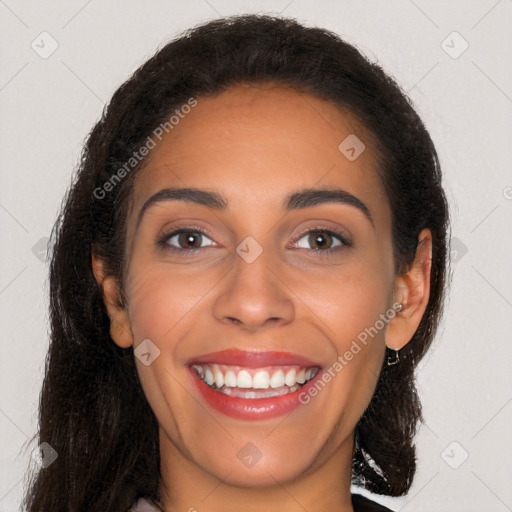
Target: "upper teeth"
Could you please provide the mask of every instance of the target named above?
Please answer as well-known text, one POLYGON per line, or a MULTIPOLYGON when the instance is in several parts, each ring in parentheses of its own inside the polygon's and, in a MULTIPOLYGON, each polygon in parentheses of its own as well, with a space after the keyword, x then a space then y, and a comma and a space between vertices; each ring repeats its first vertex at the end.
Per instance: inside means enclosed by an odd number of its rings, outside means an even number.
POLYGON ((295 366, 258 368, 260 369, 246 368, 214 364, 195 364, 193 367, 204 382, 211 386, 215 385, 219 390, 222 386, 231 387, 259 389, 278 388, 285 386, 291 387, 297 384, 303 384, 315 376, 319 368, 315 367, 307 368, 295 366))

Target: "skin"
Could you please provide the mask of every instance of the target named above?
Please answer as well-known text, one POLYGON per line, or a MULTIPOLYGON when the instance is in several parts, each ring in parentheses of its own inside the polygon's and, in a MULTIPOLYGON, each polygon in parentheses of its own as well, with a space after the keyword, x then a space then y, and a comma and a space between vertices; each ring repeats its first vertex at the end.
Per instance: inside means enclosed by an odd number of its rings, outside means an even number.
MULTIPOLYGON (((149 367, 135 359, 143 390, 159 421, 164 510, 252 511, 353 511, 349 498, 354 427, 373 395, 386 344, 398 350, 412 339, 428 303, 431 262, 431 234, 423 229, 415 260, 405 275, 394 274, 391 232, 391 210, 376 171, 377 163, 368 132, 351 117, 325 100, 277 86, 234 86, 216 97, 198 98, 198 105, 152 150, 135 183, 132 208, 127 223, 128 272, 124 286, 128 304, 120 306, 116 292, 117 278, 104 275, 102 262, 93 255, 93 271, 102 288, 111 323, 111 338, 121 347, 137 346, 149 338, 161 352, 149 367), (354 339, 397 302, 404 307, 313 399, 286 416, 253 422, 230 418, 208 407, 193 388, 186 362, 194 356, 230 348, 289 351, 312 359, 327 368, 349 349, 354 339), (342 188, 362 200, 371 212, 373 223, 356 207, 332 202, 290 211, 283 210, 283 199, 301 188, 342 188), (163 188, 187 186, 215 191, 225 197, 228 207, 223 211, 184 201, 161 201, 147 210, 136 230, 137 216, 146 199, 163 188), (157 239, 174 228, 191 226, 210 230, 197 253, 175 253, 157 246, 157 239), (329 255, 316 248, 305 230, 320 227, 342 232, 353 244, 329 255), (341 141, 354 132, 367 148, 353 163, 337 149, 341 141), (255 262, 247 263, 234 250, 249 235, 264 249, 255 262), (237 452, 250 441, 263 457, 250 469, 237 459, 237 452)), ((327 245, 340 243, 326 235, 327 245)), ((181 247, 175 236, 173 246, 181 247)))

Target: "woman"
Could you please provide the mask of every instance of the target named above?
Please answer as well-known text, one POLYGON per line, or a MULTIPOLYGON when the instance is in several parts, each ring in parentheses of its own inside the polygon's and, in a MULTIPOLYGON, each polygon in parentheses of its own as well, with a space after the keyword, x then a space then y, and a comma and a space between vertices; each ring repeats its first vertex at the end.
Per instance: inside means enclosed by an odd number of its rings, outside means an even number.
POLYGON ((406 495, 415 473, 414 435, 422 413, 414 384, 414 369, 434 338, 442 310, 446 270, 448 212, 436 150, 423 124, 393 79, 334 34, 287 19, 250 15, 217 20, 193 29, 164 47, 119 88, 87 141, 80 168, 55 227, 50 275, 51 340, 40 404, 39 440, 55 450, 56 458, 36 473, 24 502, 29 511, 223 510, 316 510, 365 511, 387 509, 350 491, 351 482, 381 495, 406 495))

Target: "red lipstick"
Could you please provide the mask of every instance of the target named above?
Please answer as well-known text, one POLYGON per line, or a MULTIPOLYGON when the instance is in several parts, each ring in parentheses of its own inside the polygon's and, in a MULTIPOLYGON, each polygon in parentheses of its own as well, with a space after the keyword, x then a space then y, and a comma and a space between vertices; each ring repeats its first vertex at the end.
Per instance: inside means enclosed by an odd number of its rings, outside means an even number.
POLYGON ((237 349, 228 349, 221 351, 207 354, 193 358, 186 364, 220 364, 253 368, 269 366, 279 366, 294 365, 307 367, 322 366, 321 364, 304 357, 287 352, 271 351, 250 352, 237 349))
POLYGON ((285 352, 270 351, 264 352, 251 352, 234 349, 230 349, 193 358, 189 362, 189 368, 193 386, 198 392, 201 398, 213 409, 233 418, 252 421, 274 418, 288 413, 300 406, 299 395, 308 391, 322 375, 321 367, 322 365, 305 357, 285 352), (317 373, 302 385, 296 384, 289 387, 283 386, 274 390, 232 387, 226 391, 236 390, 240 394, 252 397, 235 396, 226 393, 214 385, 208 385, 193 367, 199 365, 216 365, 220 368, 225 368, 226 366, 250 368, 291 367, 314 369, 317 373), (284 393, 277 396, 258 397, 257 394, 267 394, 269 390, 284 393))

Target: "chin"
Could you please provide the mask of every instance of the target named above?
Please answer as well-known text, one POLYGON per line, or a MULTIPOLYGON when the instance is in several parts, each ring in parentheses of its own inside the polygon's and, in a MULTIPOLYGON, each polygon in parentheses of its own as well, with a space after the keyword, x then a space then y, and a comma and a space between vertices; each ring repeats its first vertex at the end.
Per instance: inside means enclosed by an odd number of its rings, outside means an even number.
POLYGON ((251 468, 245 468, 241 465, 223 468, 225 472, 220 471, 214 476, 226 484, 237 487, 252 488, 272 487, 279 483, 282 484, 294 480, 300 476, 305 469, 297 465, 297 461, 292 457, 286 457, 284 460, 292 463, 292 467, 284 467, 282 462, 275 465, 268 465, 258 464, 251 468), (228 477, 224 476, 229 473, 228 477))

